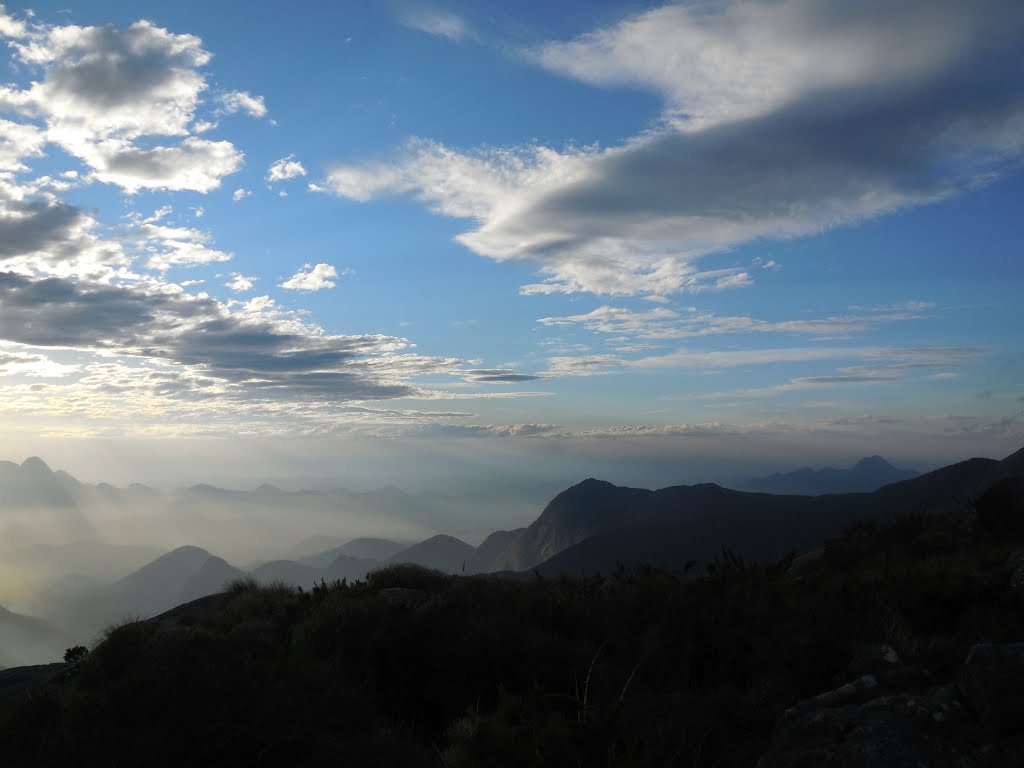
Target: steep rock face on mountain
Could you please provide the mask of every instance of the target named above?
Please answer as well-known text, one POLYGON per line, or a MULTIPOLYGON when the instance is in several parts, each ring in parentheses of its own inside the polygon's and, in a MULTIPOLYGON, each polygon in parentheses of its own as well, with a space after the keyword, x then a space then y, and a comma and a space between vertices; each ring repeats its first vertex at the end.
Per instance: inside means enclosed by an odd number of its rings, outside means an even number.
POLYGON ((621 487, 591 478, 576 485, 557 495, 547 506, 539 517, 518 537, 513 541, 495 563, 495 570, 526 570, 535 566, 567 548, 597 533, 629 523, 635 511, 654 492, 643 489, 621 487))
POLYGON ((525 527, 508 531, 496 531, 490 534, 475 550, 466 567, 467 573, 485 573, 495 570, 505 550, 525 532, 525 527))

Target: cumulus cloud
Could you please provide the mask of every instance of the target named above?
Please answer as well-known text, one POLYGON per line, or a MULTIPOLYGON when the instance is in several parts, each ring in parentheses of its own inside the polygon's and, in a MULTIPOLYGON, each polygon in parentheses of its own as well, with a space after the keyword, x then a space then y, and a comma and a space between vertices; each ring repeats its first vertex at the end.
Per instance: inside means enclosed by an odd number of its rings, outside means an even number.
POLYGON ((192 267, 231 260, 232 254, 210 247, 213 238, 208 233, 193 228, 167 225, 158 223, 163 216, 170 211, 169 207, 157 213, 163 215, 136 222, 132 234, 142 251, 147 257, 146 266, 151 269, 166 270, 172 267, 192 267))
POLYGON ((22 21, 14 18, 8 14, 4 6, 0 4, 0 36, 11 38, 17 38, 24 37, 27 31, 26 24, 22 21))
POLYGON ((253 289, 255 282, 258 278, 245 276, 238 273, 233 273, 230 281, 224 285, 235 292, 246 292, 253 289))
POLYGON ((207 84, 201 69, 211 58, 198 36, 175 34, 144 20, 126 27, 29 24, 23 37, 10 43, 21 64, 40 75, 27 88, 0 87, 0 106, 31 120, 42 119, 47 142, 54 143, 89 166, 96 180, 121 186, 130 193, 143 189, 193 190, 205 193, 219 186, 222 178, 240 168, 243 155, 228 141, 207 141, 188 134, 207 84))
POLYGON ((110 140, 93 145, 84 145, 80 156, 93 168, 95 178, 106 183, 116 184, 130 194, 143 189, 189 190, 206 193, 219 187, 223 177, 241 168, 242 154, 229 141, 212 141, 190 136, 177 146, 143 149, 122 141, 110 140))
POLYGON ((290 290, 307 291, 317 291, 335 287, 334 279, 338 276, 337 268, 325 263, 319 263, 314 266, 306 265, 285 281, 279 284, 279 287, 290 290))
POLYGON ((234 91, 222 94, 218 99, 221 106, 221 113, 227 115, 243 112, 249 116, 258 118, 266 116, 267 110, 263 97, 253 95, 243 91, 234 91))
POLYGON ((290 155, 275 162, 269 167, 266 179, 269 182, 278 182, 306 175, 306 171, 301 162, 294 159, 294 155, 290 155))
POLYGON ((42 156, 46 141, 44 132, 33 125, 17 123, 0 118, 0 172, 23 171, 28 169, 23 160, 42 156))
POLYGON ((651 129, 615 147, 558 148, 532 146, 464 151, 426 140, 412 140, 393 161, 335 167, 322 186, 341 196, 363 201, 390 194, 414 197, 442 215, 471 219, 475 225, 457 239, 477 254, 500 261, 521 260, 536 264, 546 279, 523 288, 524 293, 591 292, 600 294, 651 295, 748 285, 752 279, 742 268, 711 278, 694 265, 702 257, 759 238, 792 238, 945 198, 990 180, 1024 149, 1024 99, 1010 76, 1020 59, 1024 8, 1012 0, 975 2, 917 0, 896 4, 782 0, 770 3, 723 2, 711 6, 673 5, 643 13, 575 40, 547 44, 530 52, 535 61, 554 72, 600 86, 643 87, 662 94, 666 108, 651 129))
POLYGON ((244 199, 252 196, 252 191, 244 188, 238 188, 233 192, 232 197, 233 201, 238 202, 244 199))

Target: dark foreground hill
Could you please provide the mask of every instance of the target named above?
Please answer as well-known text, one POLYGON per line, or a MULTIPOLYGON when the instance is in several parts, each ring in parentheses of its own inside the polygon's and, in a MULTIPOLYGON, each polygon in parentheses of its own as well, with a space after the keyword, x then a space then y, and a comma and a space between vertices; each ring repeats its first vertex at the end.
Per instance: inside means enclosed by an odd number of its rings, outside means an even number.
POLYGON ((587 580, 536 577, 526 580, 452 576, 404 565, 373 573, 364 581, 303 591, 245 583, 157 617, 116 627, 82 659, 62 666, 0 671, 0 752, 5 766, 125 765, 416 766, 756 766, 991 767, 1020 765, 1024 738, 1018 722, 1024 703, 1024 514, 1019 481, 1006 481, 973 505, 937 514, 909 514, 888 525, 856 524, 816 553, 759 566, 725 551, 704 570, 686 575, 641 567, 587 580))

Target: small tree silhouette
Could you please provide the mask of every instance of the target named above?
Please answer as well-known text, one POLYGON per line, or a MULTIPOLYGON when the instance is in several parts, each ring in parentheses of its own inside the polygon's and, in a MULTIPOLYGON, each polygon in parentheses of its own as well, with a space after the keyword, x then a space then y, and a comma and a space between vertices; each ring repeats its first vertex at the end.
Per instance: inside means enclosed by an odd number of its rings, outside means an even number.
POLYGON ((82 645, 77 645, 67 649, 64 654, 64 661, 69 664, 79 664, 89 653, 88 648, 82 645))

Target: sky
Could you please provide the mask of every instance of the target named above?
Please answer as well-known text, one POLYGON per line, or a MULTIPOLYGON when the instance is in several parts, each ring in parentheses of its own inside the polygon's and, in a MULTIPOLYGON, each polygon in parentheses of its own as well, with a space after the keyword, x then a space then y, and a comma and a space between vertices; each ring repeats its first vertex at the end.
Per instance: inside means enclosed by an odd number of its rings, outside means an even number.
POLYGON ((1024 7, 1016 0, 803 0, 654 2, 291 3, 115 2, 7 4, 0 13, 5 73, 0 80, 0 459, 37 454, 92 481, 248 481, 263 477, 332 477, 351 485, 485 483, 491 478, 574 481, 593 474, 615 481, 662 485, 852 460, 875 452, 919 470, 978 455, 1000 458, 1024 445, 1023 241, 1024 7))

